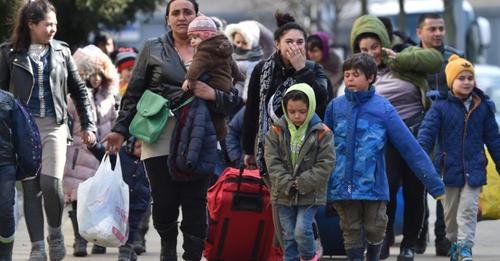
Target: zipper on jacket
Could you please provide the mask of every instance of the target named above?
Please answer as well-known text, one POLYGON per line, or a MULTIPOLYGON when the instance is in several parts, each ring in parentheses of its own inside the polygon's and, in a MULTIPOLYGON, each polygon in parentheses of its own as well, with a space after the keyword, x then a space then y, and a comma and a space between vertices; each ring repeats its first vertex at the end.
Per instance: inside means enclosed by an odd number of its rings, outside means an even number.
POLYGON ((464 131, 462 141, 462 163, 463 165, 465 182, 467 182, 469 173, 466 171, 465 160, 465 138, 466 140, 468 122, 469 118, 472 113, 479 105, 477 107, 474 99, 474 95, 472 98, 471 105, 469 106, 472 106, 468 112, 467 109, 463 103, 462 104, 465 111, 464 126, 464 131))
POLYGON ((35 81, 33 73, 21 65, 15 62, 13 62, 13 64, 27 71, 32 77, 32 81, 33 83, 30 89, 30 93, 26 102, 26 104, 28 104, 31 98, 33 90, 34 83, 35 81))

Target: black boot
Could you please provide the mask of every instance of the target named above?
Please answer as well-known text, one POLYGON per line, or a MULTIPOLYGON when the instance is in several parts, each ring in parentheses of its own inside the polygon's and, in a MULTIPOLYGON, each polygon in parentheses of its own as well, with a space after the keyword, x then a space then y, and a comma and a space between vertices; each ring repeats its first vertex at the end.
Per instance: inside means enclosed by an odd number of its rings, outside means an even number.
POLYGON ((182 256, 184 260, 189 261, 197 261, 201 260, 202 254, 204 247, 204 239, 185 233, 183 233, 184 237, 184 239, 183 248, 185 252, 182 256))
POLYGON ((87 242, 79 233, 79 231, 77 219, 77 214, 76 210, 70 210, 68 213, 73 227, 74 235, 73 254, 73 256, 78 257, 83 257, 88 255, 87 250, 87 242))
POLYGON ((369 244, 368 243, 366 257, 366 261, 379 261, 380 259, 380 255, 382 244, 373 245, 369 244))
POLYGON ((378 257, 382 260, 386 259, 389 257, 390 253, 390 248, 394 243, 395 237, 394 239, 394 234, 391 232, 386 232, 386 234, 381 247, 380 257, 378 257))
POLYGON ((132 246, 128 244, 126 244, 124 245, 119 247, 119 254, 118 261, 135 261, 137 260, 137 256, 132 246))
POLYGON ((429 239, 428 229, 424 227, 421 231, 418 238, 416 242, 415 249, 415 253, 420 254, 424 254, 426 250, 429 239))
POLYGON ((349 261, 363 261, 364 255, 364 248, 356 248, 352 249, 348 249, 346 250, 347 256, 349 261))
POLYGON ((9 242, 11 243, 0 243, 0 261, 12 261, 12 256, 13 242, 9 242))
POLYGON ((161 241, 161 246, 160 261, 177 261, 177 234, 178 236, 177 222, 175 222, 167 226, 165 230, 158 230, 159 235, 160 233, 161 241))

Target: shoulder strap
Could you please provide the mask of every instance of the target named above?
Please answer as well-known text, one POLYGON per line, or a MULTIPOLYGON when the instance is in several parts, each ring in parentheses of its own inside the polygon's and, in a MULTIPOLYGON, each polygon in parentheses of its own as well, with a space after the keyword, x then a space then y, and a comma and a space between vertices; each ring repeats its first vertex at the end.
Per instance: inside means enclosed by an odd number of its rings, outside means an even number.
POLYGON ((322 122, 322 126, 323 128, 319 131, 318 136, 318 140, 321 140, 327 131, 331 131, 329 127, 323 123, 322 122))
POLYGON ((276 133, 274 134, 279 135, 281 132, 281 127, 277 125, 272 125, 272 130, 276 133))

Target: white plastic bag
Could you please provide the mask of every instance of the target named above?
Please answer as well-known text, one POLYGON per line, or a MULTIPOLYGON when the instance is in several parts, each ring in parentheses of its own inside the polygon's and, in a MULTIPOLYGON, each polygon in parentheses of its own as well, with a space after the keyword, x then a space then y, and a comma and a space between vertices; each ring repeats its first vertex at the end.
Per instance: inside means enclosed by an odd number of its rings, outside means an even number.
POLYGON ((79 226, 79 232, 82 237, 88 241, 104 247, 117 247, 125 244, 127 240, 129 231, 128 223, 129 207, 129 189, 127 184, 123 181, 120 160, 117 153, 115 169, 112 171, 109 155, 106 153, 95 175, 79 185, 77 193, 78 200, 77 209, 77 218, 79 226))

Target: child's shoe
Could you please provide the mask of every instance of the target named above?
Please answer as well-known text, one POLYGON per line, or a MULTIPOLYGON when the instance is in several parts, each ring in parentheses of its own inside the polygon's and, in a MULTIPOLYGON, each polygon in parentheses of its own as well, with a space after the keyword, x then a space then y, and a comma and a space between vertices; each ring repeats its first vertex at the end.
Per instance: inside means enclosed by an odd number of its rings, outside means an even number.
POLYGON ((448 254, 450 257, 450 261, 458 261, 458 253, 457 249, 458 250, 457 244, 455 241, 451 246, 449 250, 448 254))
POLYGON ((472 251, 470 247, 462 243, 459 243, 458 246, 458 261, 473 261, 472 255, 472 251))
POLYGON ((106 252, 106 247, 101 246, 94 244, 91 251, 92 254, 105 254, 106 252))

